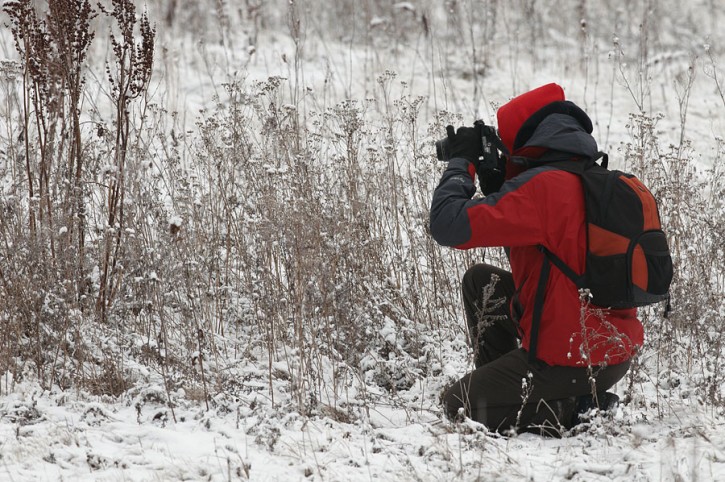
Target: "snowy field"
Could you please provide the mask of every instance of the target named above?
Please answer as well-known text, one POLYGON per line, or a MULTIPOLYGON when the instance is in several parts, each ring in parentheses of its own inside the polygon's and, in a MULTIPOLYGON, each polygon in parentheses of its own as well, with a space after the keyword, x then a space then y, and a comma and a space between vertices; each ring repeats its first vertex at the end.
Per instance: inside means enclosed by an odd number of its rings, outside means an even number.
POLYGON ((264 393, 247 395, 234 400, 220 400, 211 411, 187 402, 176 407, 177 423, 173 423, 161 395, 148 391, 123 401, 106 401, 71 393, 45 393, 24 385, 2 400, 2 480, 332 480, 339 481, 376 480, 427 481, 450 480, 586 480, 722 480, 725 475, 725 431, 722 418, 678 400, 663 400, 668 412, 659 418, 653 410, 620 408, 612 421, 597 418, 585 432, 555 440, 527 434, 512 438, 495 437, 473 423, 454 427, 440 420, 440 413, 421 381, 400 397, 369 393, 369 407, 361 407, 356 421, 345 421, 323 411, 310 417, 271 406, 264 393))
MULTIPOLYGON (((207 199, 204 186, 224 185, 224 177, 202 179, 189 196, 163 168, 177 148, 182 164, 195 156, 237 152, 223 133, 230 125, 213 121, 239 100, 224 86, 238 82, 251 99, 238 122, 254 125, 242 135, 268 128, 253 113, 273 103, 296 120, 283 126, 337 126, 338 131, 311 136, 316 161, 333 170, 354 151, 370 180, 357 183, 369 200, 393 198, 393 190, 377 198, 372 187, 389 171, 406 183, 398 189, 416 201, 380 206, 380 224, 348 227, 376 239, 388 232, 396 243, 381 244, 383 266, 346 264, 345 256, 374 256, 377 250, 359 238, 306 264, 307 245, 300 248, 301 284, 330 278, 338 295, 348 278, 337 274, 354 266, 371 274, 354 273, 352 283, 369 284, 358 296, 367 304, 346 318, 344 296, 315 310, 312 296, 283 293, 273 300, 265 280, 276 273, 259 268, 259 292, 225 294, 223 317, 211 308, 178 309, 167 297, 168 326, 143 319, 146 307, 124 311, 103 326, 80 309, 67 316, 78 326, 62 334, 63 343, 87 342, 81 370, 70 357, 50 368, 63 375, 47 377, 20 353, 0 359, 0 481, 159 481, 444 481, 725 481, 725 411, 722 367, 725 308, 720 250, 700 284, 708 307, 695 321, 677 308, 688 305, 681 291, 670 320, 662 317, 661 307, 643 314, 648 342, 633 373, 614 388, 625 402, 607 418, 593 413, 591 422, 557 440, 529 434, 503 438, 472 422, 453 424, 444 419, 437 399, 445 386, 471 368, 456 284, 468 264, 484 257, 500 261, 500 253, 448 253, 425 240, 426 204, 442 168, 434 159, 433 141, 442 136, 441 121, 471 123, 477 117, 493 124, 496 108, 515 95, 548 82, 562 84, 568 97, 588 111, 595 124, 595 137, 616 166, 639 169, 632 161, 638 152, 684 162, 699 176, 713 177, 696 191, 719 193, 723 180, 707 169, 722 169, 725 100, 721 84, 725 78, 725 4, 722 0, 672 1, 434 1, 408 2, 261 1, 181 2, 158 1, 149 1, 149 17, 157 29, 154 69, 147 95, 151 120, 141 126, 153 135, 135 134, 154 156, 142 159, 159 188, 160 209, 172 230, 191 227, 191 213, 207 199), (122 389, 103 392, 103 376, 120 373, 122 389), (658 119, 645 140, 635 113, 658 119), (347 136, 343 120, 349 113, 365 126, 347 136), (204 136, 217 132, 224 141, 213 151, 204 136), (97 374, 95 384, 63 382, 89 374, 97 374), (344 329, 353 334, 336 344, 329 334, 344 329), (313 322, 295 315, 321 311, 326 315, 313 322), (415 228, 395 234, 405 222, 416 223, 415 228), (280 88, 267 98, 268 85, 277 82, 280 88), (398 259, 411 254, 413 267, 398 259)), ((245 271, 292 245, 288 238, 317 230, 337 243, 347 232, 305 219, 305 205, 296 207, 290 165, 266 158, 251 167, 279 179, 279 191, 291 190, 279 203, 302 217, 300 223, 271 231, 280 241, 245 253, 245 271)), ((112 115, 103 101, 107 47, 101 43, 90 50, 84 113, 94 122, 112 115)), ((6 78, 0 93, 2 128, 9 133, 21 121, 11 93, 20 89, 19 80, 6 78)), ((134 280, 172 290, 174 267, 149 255, 149 265, 134 280)), ((319 172, 315 198, 323 208, 335 203, 345 179, 319 172)), ((3 134, 0 143, 3 206, 11 201, 9 141, 17 136, 3 134)), ((716 234, 676 232, 678 251, 705 259, 698 242, 716 234)), ((264 240, 270 234, 250 235, 259 201, 242 215, 238 239, 264 240)), ((3 28, 0 59, 18 59, 9 30, 3 28)), ((218 259, 233 258, 241 249, 222 244, 211 250, 218 259)), ((190 256, 195 247, 167 251, 154 247, 167 258, 190 256)), ((715 198, 702 198, 711 209, 724 209, 715 198)), ((270 262, 279 272, 294 272, 287 264, 270 262)), ((0 308, 0 321, 11 327, 6 310, 0 308)), ((360 213, 351 201, 351 220, 360 213)))

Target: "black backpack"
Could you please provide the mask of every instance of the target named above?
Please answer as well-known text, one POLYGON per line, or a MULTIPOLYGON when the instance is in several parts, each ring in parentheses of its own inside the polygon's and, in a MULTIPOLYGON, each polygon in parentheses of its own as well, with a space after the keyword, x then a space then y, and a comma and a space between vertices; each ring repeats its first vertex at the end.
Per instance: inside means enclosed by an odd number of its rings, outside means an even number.
POLYGON ((586 212, 587 238, 586 263, 584 273, 580 275, 575 272, 558 257, 543 246, 538 247, 545 255, 535 298, 529 354, 530 360, 534 360, 545 291, 551 264, 572 280, 579 289, 588 289, 591 297, 590 302, 598 307, 618 309, 639 307, 666 300, 669 308, 669 288, 673 275, 673 265, 666 237, 662 230, 656 201, 650 191, 635 176, 616 170, 607 170, 608 158, 606 154, 600 153, 598 157, 586 162, 572 160, 556 161, 546 164, 579 175, 583 183, 586 212), (595 162, 602 157, 601 165, 595 162))

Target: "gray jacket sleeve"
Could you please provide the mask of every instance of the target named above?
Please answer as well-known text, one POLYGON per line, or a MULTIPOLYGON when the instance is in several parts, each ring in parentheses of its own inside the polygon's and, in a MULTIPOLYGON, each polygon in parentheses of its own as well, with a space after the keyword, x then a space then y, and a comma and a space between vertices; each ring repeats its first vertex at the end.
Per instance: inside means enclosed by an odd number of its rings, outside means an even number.
POLYGON ((466 159, 455 158, 450 161, 447 169, 443 174, 438 186, 434 192, 430 212, 430 229, 432 237, 440 244, 446 246, 455 246, 463 244, 471 238, 471 228, 466 209, 466 205, 475 193, 476 189, 472 175, 469 171, 470 164, 466 159))

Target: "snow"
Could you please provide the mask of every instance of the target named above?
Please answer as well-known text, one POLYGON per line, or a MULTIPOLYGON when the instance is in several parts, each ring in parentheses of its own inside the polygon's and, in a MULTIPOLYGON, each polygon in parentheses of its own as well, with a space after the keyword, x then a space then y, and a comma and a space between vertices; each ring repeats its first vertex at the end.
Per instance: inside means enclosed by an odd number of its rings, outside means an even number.
MULTIPOLYGON (((513 438, 492 435, 471 421, 456 427, 440 420, 439 411, 428 401, 398 400, 391 406, 371 402, 356 421, 340 421, 333 411, 307 416, 271 407, 266 399, 253 394, 236 401, 218 401, 211 410, 185 401, 174 409, 176 422, 172 420, 161 389, 147 391, 124 403, 89 399, 81 394, 40 392, 38 387, 22 384, 0 404, 1 478, 5 480, 174 480, 414 480, 429 481, 484 478, 488 480, 720 480, 725 472, 725 433, 722 420, 697 408, 679 409, 653 424, 641 411, 621 407, 611 421, 595 418, 586 432, 559 439, 543 438, 529 433, 513 438), (253 409, 250 400, 259 401, 253 409)), ((410 391, 422 396, 426 381, 420 381, 410 391)))
POLYGON ((174 215, 169 218, 169 225, 173 227, 179 228, 182 226, 183 222, 182 218, 178 215, 174 215))
MULTIPOLYGON (((388 356, 371 349, 356 367, 327 359, 319 360, 320 399, 312 411, 304 411, 289 385, 301 369, 299 353, 282 346, 267 370, 267 351, 252 346, 253 357, 231 356, 216 362, 235 384, 213 392, 213 396, 167 387, 157 369, 128 362, 137 383, 117 397, 95 395, 86 387, 42 389, 32 372, 15 381, 9 371, 0 377, 0 481, 56 480, 101 481, 139 480, 388 481, 490 480, 495 481, 650 481, 725 480, 725 414, 697 395, 695 374, 689 381, 660 367, 656 360, 646 359, 648 380, 632 380, 637 396, 610 415, 595 414, 590 423, 558 440, 530 434, 504 438, 471 421, 455 425, 444 419, 437 397, 445 385, 472 368, 460 317, 441 333, 434 330, 420 334, 431 349, 415 357, 407 353, 399 321, 383 316, 377 335, 388 356)), ((591 67, 585 74, 577 67, 580 39, 553 29, 537 58, 524 47, 514 51, 514 42, 524 31, 499 32, 512 40, 491 58, 486 77, 471 72, 467 57, 447 58, 380 37, 378 46, 353 45, 343 37, 315 40, 311 32, 302 55, 306 93, 328 106, 347 98, 382 105, 381 85, 393 99, 399 94, 425 96, 422 118, 432 118, 438 109, 467 122, 476 117, 493 120, 496 107, 526 89, 552 81, 562 83, 568 95, 592 113, 601 148, 617 154, 629 138, 625 125, 638 108, 622 79, 613 80, 612 64, 620 53, 591 49, 591 67), (475 81, 483 92, 473 94, 475 81)), ((179 131, 192 131, 201 111, 226 100, 220 85, 231 80, 292 82, 295 45, 286 31, 261 31, 256 45, 245 45, 244 33, 236 32, 235 49, 181 34, 159 38, 153 100, 181 114, 179 131)), ((680 109, 673 89, 693 56, 700 67, 690 100, 687 135, 702 166, 711 166, 717 152, 713 138, 725 131, 724 107, 714 92, 712 73, 722 71, 723 36, 715 33, 666 46, 650 58, 652 111, 664 114, 656 129, 675 140, 679 137, 680 109), (711 65, 703 54, 715 56, 711 65)), ((164 357, 166 352, 158 340, 139 337, 133 345, 164 357)), ((425 10, 416 2, 396 2, 392 9, 411 18, 425 10)), ((394 22, 388 15, 373 15, 368 26, 385 29, 394 22)), ((19 74, 16 62, 0 60, 0 71, 6 77, 19 74)), ((692 14, 703 20, 712 5, 721 10, 717 2, 700 2, 692 14)), ((184 219, 175 213, 167 218, 168 228, 185 228, 184 219)), ((302 111, 301 106, 286 100, 281 104, 288 115, 302 111)), ((268 165, 268 174, 283 175, 289 167, 268 165)), ((248 315, 261 320, 267 314, 250 304, 248 315)), ((159 282, 160 276, 152 267, 140 278, 159 282)), ((203 358, 197 349, 187 363, 197 366, 203 358)), ((619 65, 626 70, 637 58, 631 54, 619 65)), ((625 379, 613 390, 621 394, 628 390, 625 379)), ((97 285, 101 274, 96 266, 90 280, 97 285)), ((103 65, 90 67, 103 79, 103 65)), ((368 144, 362 149, 373 153, 381 147, 368 144)), ((698 377, 713 376, 703 366, 698 377)), ((542 2, 551 10, 561 2, 542 2)), ((593 29, 596 19, 589 18, 586 26, 593 29)), ((716 314, 722 320, 725 307, 716 314)))

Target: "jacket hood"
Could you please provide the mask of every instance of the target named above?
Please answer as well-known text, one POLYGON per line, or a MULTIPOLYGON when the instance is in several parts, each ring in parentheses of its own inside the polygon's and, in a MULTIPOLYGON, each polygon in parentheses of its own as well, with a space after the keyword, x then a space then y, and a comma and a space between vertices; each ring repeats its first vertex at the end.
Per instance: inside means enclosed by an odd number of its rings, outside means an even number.
POLYGON ((514 98, 499 108, 497 112, 498 128, 500 138, 510 153, 514 153, 517 148, 524 144, 516 145, 517 137, 522 127, 532 116, 546 106, 556 102, 560 102, 565 100, 564 92, 562 87, 554 83, 550 83, 520 95, 514 98))
POLYGON ((542 148, 547 151, 566 153, 587 158, 595 157, 599 151, 596 141, 590 134, 591 130, 582 125, 580 121, 569 114, 555 113, 547 116, 537 125, 524 147, 529 148, 542 148))
POLYGON ((509 154, 506 164, 506 179, 513 178, 538 161, 542 162, 562 157, 562 153, 589 158, 596 156, 598 151, 596 142, 591 135, 593 128, 591 120, 585 112, 572 102, 565 100, 564 92, 561 86, 551 83, 520 95, 500 107, 497 113, 499 135, 509 154))

